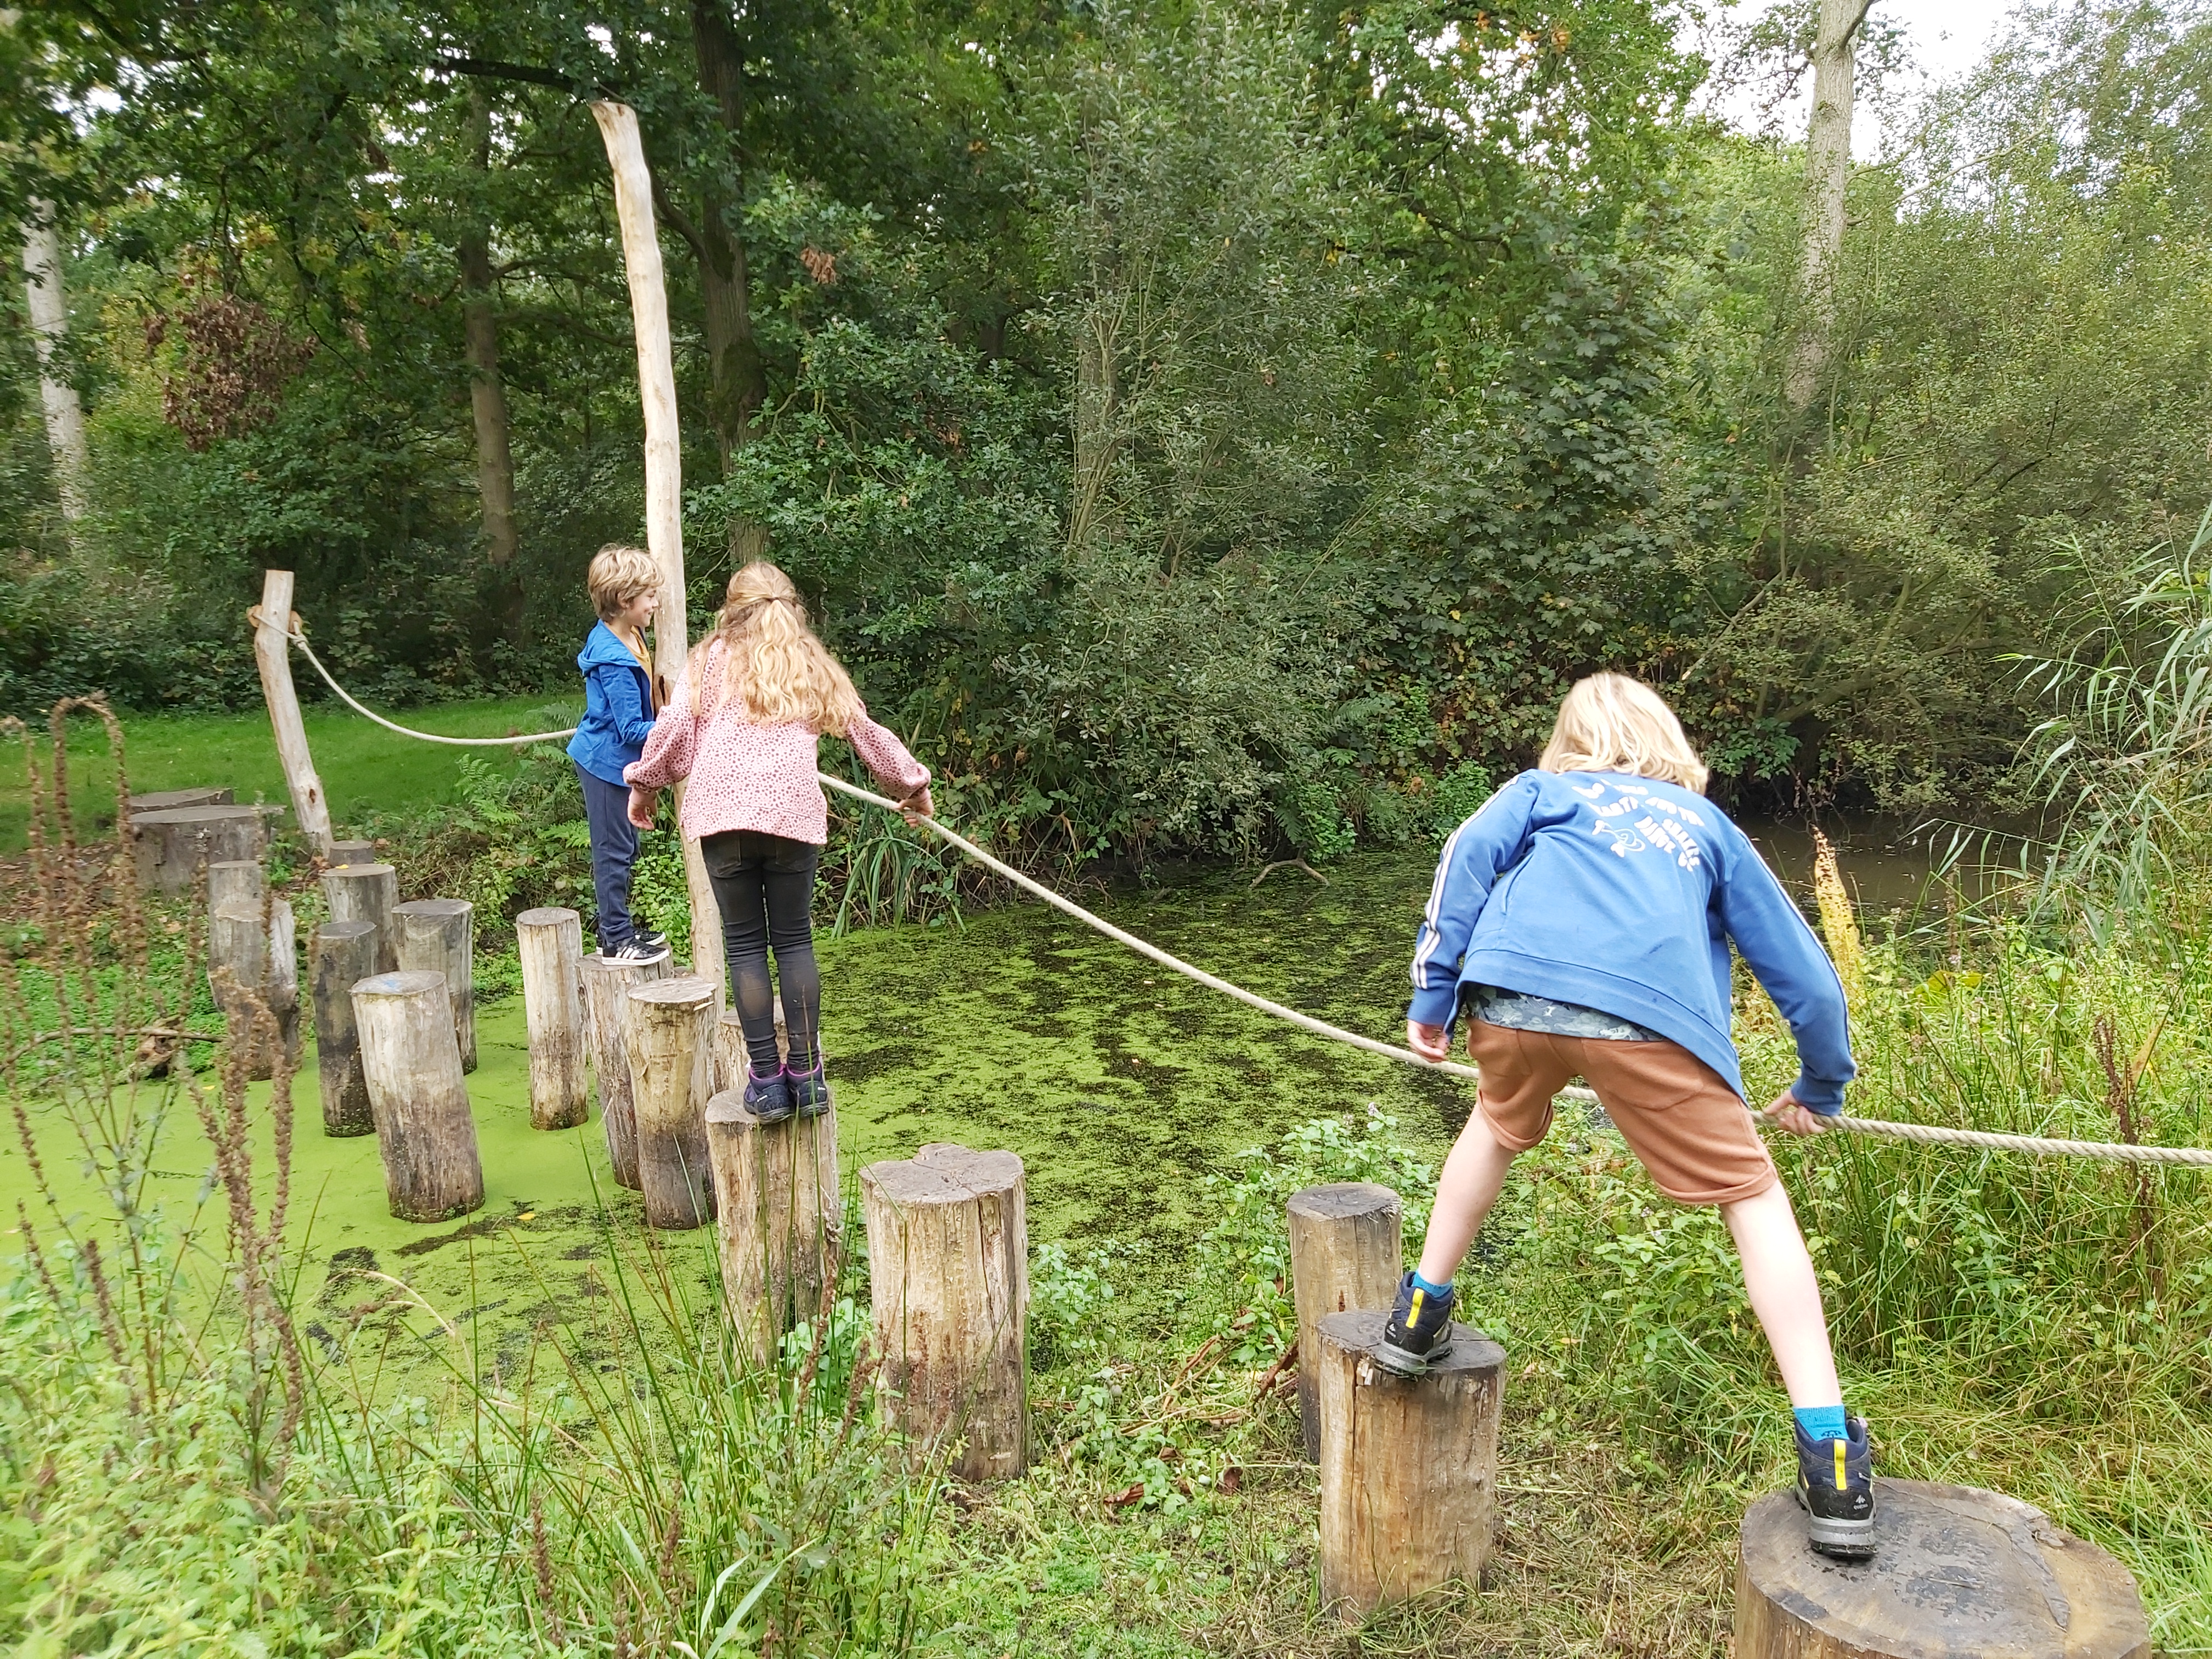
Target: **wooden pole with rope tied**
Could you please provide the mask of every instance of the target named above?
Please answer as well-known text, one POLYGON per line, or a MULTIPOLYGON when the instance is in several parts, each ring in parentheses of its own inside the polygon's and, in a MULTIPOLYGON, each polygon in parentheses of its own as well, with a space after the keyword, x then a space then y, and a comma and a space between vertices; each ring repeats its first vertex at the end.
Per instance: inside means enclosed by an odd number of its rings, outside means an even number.
MULTIPOLYGON (((652 185, 635 112, 625 104, 601 100, 589 105, 608 153, 632 308, 644 428, 647 544, 661 572, 661 603, 654 622, 654 679, 661 700, 672 694, 684 672, 689 641, 681 513, 681 461, 678 419, 664 270, 653 208, 652 185)), ((684 853, 691 914, 693 970, 714 984, 718 1006, 724 993, 726 969, 720 948, 720 915, 698 846, 684 836, 684 853)), ((679 782, 673 792, 680 812, 684 787, 679 782)))

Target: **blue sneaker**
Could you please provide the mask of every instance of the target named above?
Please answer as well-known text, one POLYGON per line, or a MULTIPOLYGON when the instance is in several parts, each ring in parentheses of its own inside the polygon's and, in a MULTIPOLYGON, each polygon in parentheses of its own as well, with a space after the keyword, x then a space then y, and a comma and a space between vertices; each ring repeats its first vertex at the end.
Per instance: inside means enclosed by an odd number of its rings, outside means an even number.
POLYGON ((1871 1559, 1875 1552, 1874 1538, 1876 1506, 1871 1486, 1871 1456, 1865 1419, 1847 1417, 1845 1438, 1814 1439, 1800 1426, 1795 1428, 1799 1462, 1796 1497, 1808 1516, 1809 1546, 1817 1553, 1839 1560, 1857 1562, 1871 1559))
POLYGON ((749 1065, 741 1101, 745 1110, 757 1121, 765 1124, 781 1121, 793 1117, 795 1107, 789 1080, 781 1066, 767 1073, 753 1072, 749 1065))
POLYGON ((1413 1273, 1404 1274, 1382 1340, 1370 1356, 1377 1365, 1397 1375, 1409 1376, 1423 1374, 1431 1364, 1448 1354, 1451 1346, 1450 1326, 1454 1297, 1450 1290, 1439 1296, 1415 1285, 1413 1273))

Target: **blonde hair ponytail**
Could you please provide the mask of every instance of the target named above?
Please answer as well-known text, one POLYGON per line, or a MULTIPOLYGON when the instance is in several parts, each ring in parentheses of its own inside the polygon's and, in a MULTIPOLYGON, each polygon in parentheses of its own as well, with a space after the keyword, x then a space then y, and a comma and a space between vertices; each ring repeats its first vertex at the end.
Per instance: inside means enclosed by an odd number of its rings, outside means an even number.
POLYGON ((718 640, 725 650, 723 694, 737 699, 747 721, 759 725, 803 724, 817 732, 843 737, 863 706, 848 674, 811 631, 798 591, 786 573, 765 560, 756 560, 732 576, 714 630, 694 653, 690 672, 696 681, 702 672, 707 649, 718 640))
POLYGON ((1632 678, 1606 672, 1583 679, 1572 687, 1561 706, 1552 736, 1537 764, 1548 772, 1613 771, 1665 781, 1696 793, 1704 792, 1709 771, 1690 744, 1675 714, 1655 691, 1632 678))

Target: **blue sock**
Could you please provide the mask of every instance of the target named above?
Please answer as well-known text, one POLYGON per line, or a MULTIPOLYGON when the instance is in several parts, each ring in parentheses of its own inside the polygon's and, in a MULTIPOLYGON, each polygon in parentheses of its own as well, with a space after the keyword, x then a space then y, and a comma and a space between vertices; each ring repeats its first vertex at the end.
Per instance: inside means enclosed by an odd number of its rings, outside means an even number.
POLYGON ((1437 1285, 1425 1279, 1416 1268, 1412 1276, 1413 1285, 1431 1297, 1443 1297, 1451 1295, 1450 1285, 1437 1285))
POLYGON ((1847 1439, 1847 1425, 1844 1407, 1839 1404, 1836 1406, 1795 1409, 1793 1414, 1797 1425, 1808 1437, 1818 1440, 1847 1439))

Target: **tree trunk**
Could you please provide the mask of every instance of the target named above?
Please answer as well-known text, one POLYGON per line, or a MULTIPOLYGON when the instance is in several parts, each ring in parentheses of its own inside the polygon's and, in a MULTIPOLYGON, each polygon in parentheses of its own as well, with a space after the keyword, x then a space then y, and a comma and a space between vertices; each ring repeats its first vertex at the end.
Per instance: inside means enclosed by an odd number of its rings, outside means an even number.
POLYGON ((402 1219, 428 1222, 448 1219, 480 1207, 485 1196, 482 1165, 443 977, 440 974, 392 972, 359 981, 352 992, 358 1038, 385 1170, 391 1213, 402 1219))
POLYGON ((1108 494, 1108 478, 1115 452, 1119 416, 1118 359, 1121 306, 1116 296, 1096 291, 1079 320, 1076 348, 1076 381, 1073 412, 1073 450, 1068 541, 1070 550, 1079 550, 1090 540, 1104 514, 1108 494))
POLYGON ((72 522, 83 516, 88 455, 82 410, 76 387, 64 378, 68 313, 61 250, 52 204, 35 198, 31 200, 25 228, 24 267, 27 302, 40 374, 40 392, 59 501, 64 516, 72 522))
POLYGON ((489 250, 489 231, 480 216, 481 204, 489 194, 490 112, 488 94, 473 82, 469 88, 467 162, 477 182, 477 199, 468 204, 468 221, 459 236, 457 252, 462 283, 465 357, 470 371, 482 521, 488 562, 500 569, 511 613, 521 592, 510 571, 519 550, 514 515, 514 477, 508 414, 501 372, 494 276, 489 250))
POLYGON ((759 1365, 772 1364, 785 1334, 823 1313, 823 1291, 836 1283, 842 1221, 835 1111, 763 1124, 744 1109, 739 1091, 717 1093, 704 1114, 714 1173, 724 1301, 741 1347, 759 1365))
POLYGON ((514 919, 519 962, 523 985, 527 1037, 531 1116, 533 1127, 550 1131, 574 1127, 587 1121, 585 1033, 581 1000, 580 918, 576 911, 558 906, 527 909, 514 919))
POLYGON ((1799 289, 1804 311, 1785 370, 1785 396, 1792 410, 1804 410, 1813 400, 1829 360, 1835 309, 1834 285, 1844 240, 1855 86, 1855 41, 1872 0, 1820 0, 1818 32, 1814 52, 1814 85, 1808 145, 1808 207, 1799 289))

